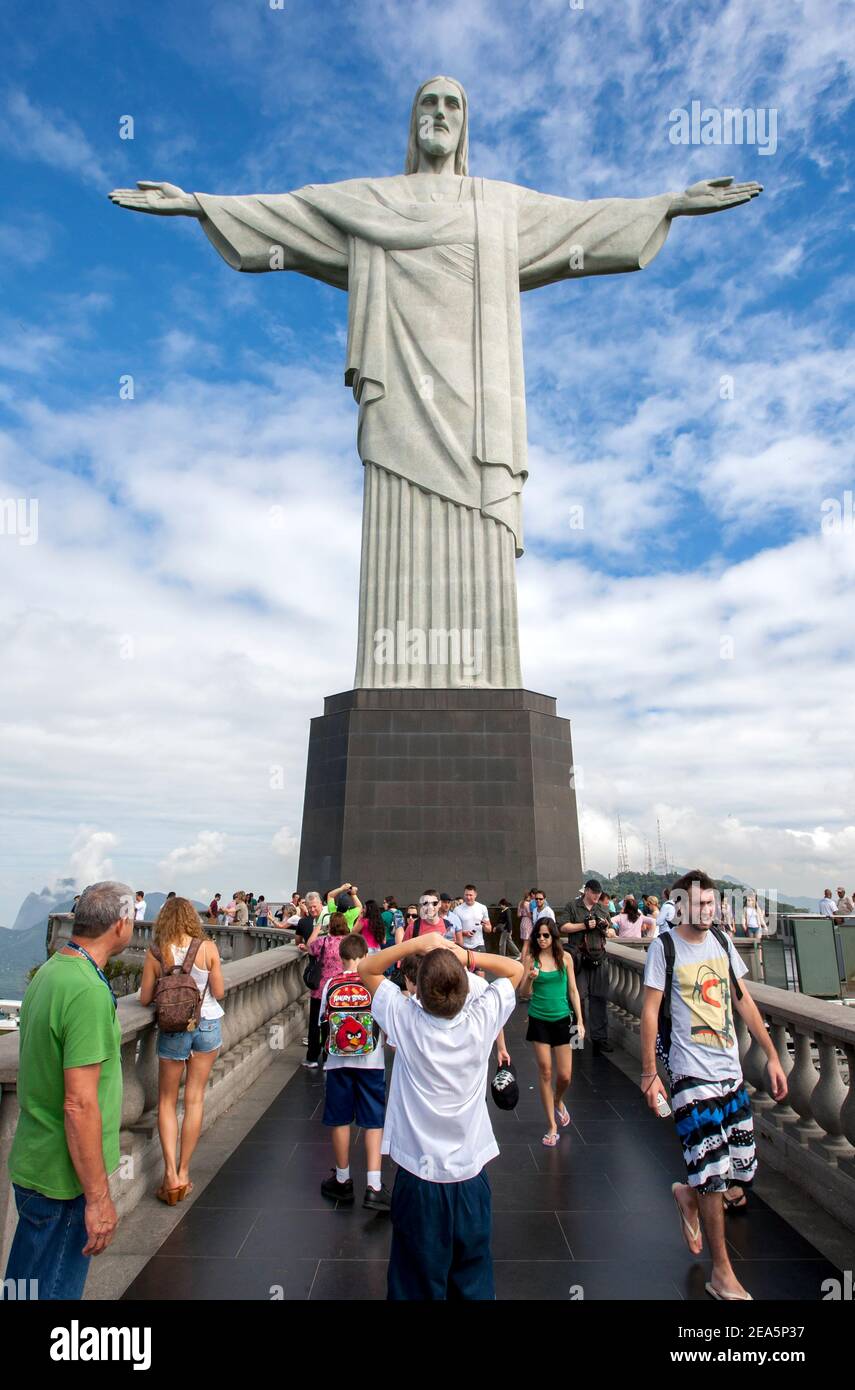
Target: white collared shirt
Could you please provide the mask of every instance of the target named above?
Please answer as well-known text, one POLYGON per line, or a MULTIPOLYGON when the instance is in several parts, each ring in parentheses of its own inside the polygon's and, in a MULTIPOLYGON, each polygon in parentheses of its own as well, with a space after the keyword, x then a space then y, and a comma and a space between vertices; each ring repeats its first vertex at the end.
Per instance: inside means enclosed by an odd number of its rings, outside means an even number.
POLYGON ((386 1111, 382 1148, 400 1166, 424 1180, 442 1183, 466 1181, 478 1175, 485 1164, 499 1153, 487 1110, 486 1081, 493 1043, 515 1008, 516 994, 510 981, 502 978, 484 987, 472 976, 469 998, 454 1019, 440 1019, 413 1005, 392 982, 384 979, 374 995, 373 1014, 396 1053, 386 1111))

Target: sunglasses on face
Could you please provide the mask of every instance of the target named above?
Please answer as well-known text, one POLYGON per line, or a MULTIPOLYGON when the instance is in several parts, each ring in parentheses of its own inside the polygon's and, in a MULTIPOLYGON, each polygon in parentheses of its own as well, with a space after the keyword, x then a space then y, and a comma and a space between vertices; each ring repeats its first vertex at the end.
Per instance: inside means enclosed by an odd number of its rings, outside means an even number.
POLYGON ((551 933, 538 933, 537 940, 551 940, 551 933))
POLYGON ((417 918, 418 914, 417 912, 408 912, 406 917, 413 919, 417 918))
POLYGON ((421 902, 421 906, 438 906, 438 899, 422 899, 421 902))

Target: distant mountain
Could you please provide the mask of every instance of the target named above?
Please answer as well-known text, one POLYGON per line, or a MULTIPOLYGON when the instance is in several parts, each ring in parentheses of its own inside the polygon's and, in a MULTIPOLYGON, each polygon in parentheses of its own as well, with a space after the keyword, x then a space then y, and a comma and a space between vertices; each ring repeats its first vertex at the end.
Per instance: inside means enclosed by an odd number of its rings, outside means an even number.
POLYGON ((21 905, 11 930, 16 931, 28 930, 42 921, 46 922, 48 915, 53 912, 69 910, 75 894, 74 879, 65 879, 60 881, 56 889, 43 888, 39 894, 31 892, 21 905))
POLYGON ((0 997, 8 999, 22 999, 27 983, 27 975, 32 966, 42 964, 46 957, 45 945, 46 918, 44 924, 38 924, 25 930, 5 930, 0 933, 0 997))

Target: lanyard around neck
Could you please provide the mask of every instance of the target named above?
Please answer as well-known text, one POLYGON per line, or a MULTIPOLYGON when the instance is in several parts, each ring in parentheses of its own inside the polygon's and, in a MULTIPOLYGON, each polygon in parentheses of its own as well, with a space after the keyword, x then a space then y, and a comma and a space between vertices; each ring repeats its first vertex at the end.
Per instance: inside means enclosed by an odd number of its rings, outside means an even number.
POLYGON ((117 998, 104 971, 84 948, 73 941, 67 943, 67 948, 76 952, 87 959, 96 971, 99 977, 107 987, 110 993, 113 1003, 114 1009, 117 1008, 117 998))

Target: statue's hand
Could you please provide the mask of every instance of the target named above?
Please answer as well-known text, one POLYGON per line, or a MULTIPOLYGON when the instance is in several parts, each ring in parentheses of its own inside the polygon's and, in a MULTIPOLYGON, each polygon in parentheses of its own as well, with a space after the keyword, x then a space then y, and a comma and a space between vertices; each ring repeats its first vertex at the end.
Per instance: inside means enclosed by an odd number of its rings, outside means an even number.
POLYGON ((114 204, 131 210, 160 215, 184 215, 200 217, 201 210, 194 196, 186 193, 179 186, 166 182, 138 181, 136 189, 115 189, 108 196, 114 204))
POLYGON ((734 183, 733 177, 727 176, 714 179, 701 181, 687 188, 683 194, 675 195, 670 210, 670 216, 691 215, 699 215, 721 211, 751 200, 763 191, 762 186, 756 182, 734 183))

